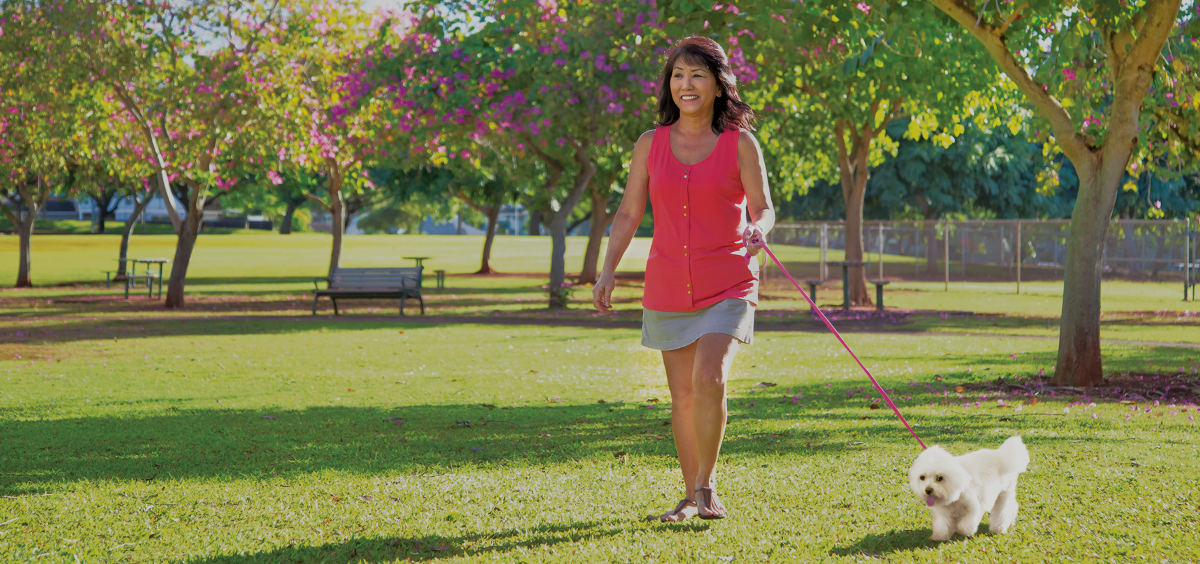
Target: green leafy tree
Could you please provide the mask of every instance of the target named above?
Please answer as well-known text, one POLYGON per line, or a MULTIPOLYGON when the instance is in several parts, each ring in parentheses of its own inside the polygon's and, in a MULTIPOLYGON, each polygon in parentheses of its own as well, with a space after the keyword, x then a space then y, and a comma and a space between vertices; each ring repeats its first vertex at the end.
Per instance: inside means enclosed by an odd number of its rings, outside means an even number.
POLYGON ((962 25, 960 35, 974 37, 1018 89, 1051 138, 1073 164, 1079 180, 1068 239, 1058 355, 1053 381, 1060 384, 1095 385, 1103 381, 1099 328, 1102 256, 1109 222, 1125 174, 1150 166, 1179 171, 1196 156, 1198 98, 1195 44, 1199 22, 1194 13, 1181 13, 1179 0, 1151 0, 1120 2, 1088 0, 1068 5, 1050 2, 993 5, 990 0, 932 0, 932 4, 962 25))
POLYGON ((68 163, 84 161, 91 156, 84 124, 90 113, 104 105, 99 91, 79 70, 79 51, 73 47, 71 30, 77 22, 70 11, 64 12, 58 2, 30 1, 0 3, 0 18, 4 23, 0 38, 0 84, 0 207, 19 233, 19 248, 16 287, 32 286, 31 264, 33 227, 38 214, 51 194, 62 190, 69 179, 68 163))
MULTIPOLYGON (((908 119, 905 139, 931 139, 945 148, 965 131, 965 121, 972 118, 966 109, 983 106, 984 94, 997 88, 996 74, 974 70, 979 60, 978 49, 964 49, 965 41, 952 38, 947 31, 954 28, 943 18, 915 18, 897 3, 871 3, 844 0, 827 2, 756 4, 753 10, 725 6, 724 15, 711 22, 721 36, 728 32, 732 58, 752 82, 745 90, 752 106, 761 107, 759 137, 768 156, 777 159, 771 179, 785 198, 796 192, 806 190, 818 177, 839 182, 845 207, 847 261, 862 261, 864 203, 872 169, 898 148, 886 132, 889 125, 901 119, 908 119)), ((851 303, 858 305, 871 304, 864 267, 851 268, 851 303)))

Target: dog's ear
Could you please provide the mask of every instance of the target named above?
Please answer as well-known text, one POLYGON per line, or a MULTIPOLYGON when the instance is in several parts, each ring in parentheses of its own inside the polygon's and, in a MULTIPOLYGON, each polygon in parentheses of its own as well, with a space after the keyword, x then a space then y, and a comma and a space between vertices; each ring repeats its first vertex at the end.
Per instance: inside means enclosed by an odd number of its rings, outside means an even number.
POLYGON ((968 471, 956 460, 950 457, 939 469, 943 477, 943 489, 946 494, 946 500, 949 502, 957 501, 959 497, 970 485, 972 478, 968 471))

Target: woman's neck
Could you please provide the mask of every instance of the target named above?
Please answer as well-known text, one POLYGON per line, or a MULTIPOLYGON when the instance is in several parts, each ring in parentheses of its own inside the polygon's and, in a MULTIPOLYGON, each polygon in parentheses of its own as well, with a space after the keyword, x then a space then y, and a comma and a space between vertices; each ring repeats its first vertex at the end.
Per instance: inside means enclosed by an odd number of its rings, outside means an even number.
POLYGON ((693 115, 681 115, 674 125, 682 133, 686 135, 698 135, 712 131, 712 112, 708 112, 707 114, 699 116, 693 115))

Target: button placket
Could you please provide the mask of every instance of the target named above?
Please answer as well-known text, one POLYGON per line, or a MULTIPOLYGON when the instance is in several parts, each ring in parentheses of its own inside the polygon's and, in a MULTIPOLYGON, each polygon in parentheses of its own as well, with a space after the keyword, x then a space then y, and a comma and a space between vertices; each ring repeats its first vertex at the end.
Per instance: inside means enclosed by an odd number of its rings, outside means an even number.
POLYGON ((684 240, 681 242, 687 270, 687 280, 685 283, 686 292, 688 296, 692 296, 692 284, 690 283, 692 276, 688 236, 690 236, 690 222, 688 219, 688 204, 690 192, 690 184, 689 180, 690 172, 690 167, 684 167, 682 177, 682 183, 684 188, 682 202, 682 216, 684 219, 684 240))

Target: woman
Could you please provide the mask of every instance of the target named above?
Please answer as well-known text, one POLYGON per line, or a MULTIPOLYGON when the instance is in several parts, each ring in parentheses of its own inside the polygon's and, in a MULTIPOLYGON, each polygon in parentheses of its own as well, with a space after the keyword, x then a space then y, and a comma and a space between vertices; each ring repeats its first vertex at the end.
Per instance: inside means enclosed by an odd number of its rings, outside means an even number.
POLYGON ((654 237, 646 268, 642 345, 661 350, 672 401, 672 427, 685 487, 685 497, 671 510, 659 516, 662 521, 679 521, 693 514, 705 519, 721 519, 727 514, 715 491, 713 478, 726 424, 726 381, 740 343, 751 343, 758 290, 758 243, 773 226, 774 217, 762 155, 751 129, 752 111, 738 96, 735 80, 722 47, 710 39, 694 35, 675 44, 665 64, 659 92, 659 118, 656 129, 643 133, 635 144, 626 190, 612 226, 606 260, 594 288, 594 306, 602 312, 610 312, 615 270, 641 221, 649 196, 654 216, 654 237))

